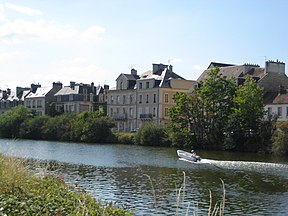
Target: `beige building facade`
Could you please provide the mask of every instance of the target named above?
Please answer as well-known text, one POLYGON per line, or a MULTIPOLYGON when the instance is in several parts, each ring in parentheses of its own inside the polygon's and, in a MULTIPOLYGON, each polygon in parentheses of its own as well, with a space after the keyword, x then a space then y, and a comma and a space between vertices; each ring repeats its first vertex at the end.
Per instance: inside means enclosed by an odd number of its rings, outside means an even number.
POLYGON ((168 111, 170 106, 174 105, 173 96, 176 92, 187 92, 197 82, 186 80, 173 72, 171 66, 160 64, 153 64, 153 70, 145 72, 139 76, 136 70, 132 69, 130 74, 120 74, 116 81, 116 89, 109 90, 108 97, 107 110, 108 116, 113 118, 116 122, 115 132, 133 132, 140 128, 147 123, 154 123, 160 125, 164 125, 169 122, 168 111))

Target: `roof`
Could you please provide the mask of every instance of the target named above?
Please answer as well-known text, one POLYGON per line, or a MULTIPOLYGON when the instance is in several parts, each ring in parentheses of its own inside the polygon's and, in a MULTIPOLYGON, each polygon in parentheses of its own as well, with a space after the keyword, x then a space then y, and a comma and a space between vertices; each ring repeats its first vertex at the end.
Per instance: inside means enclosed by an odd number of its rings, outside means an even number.
POLYGON ((34 98, 45 97, 49 91, 53 88, 49 87, 41 87, 37 88, 37 89, 35 93, 31 92, 25 97, 27 98, 34 98))
MULTIPOLYGON (((264 75, 265 70, 264 68, 260 68, 259 65, 248 65, 250 64, 228 66, 228 64, 225 64, 227 65, 223 67, 219 67, 219 75, 220 73, 223 77, 227 77, 228 79, 235 78, 241 78, 246 76, 247 74, 252 76, 253 77, 258 77, 258 79, 262 78, 264 75)), ((210 65, 199 77, 197 80, 197 82, 199 82, 208 78, 208 72, 214 67, 210 68, 209 69, 210 65)))
POLYGON ((75 85, 72 89, 70 86, 66 86, 59 90, 55 95, 55 96, 62 95, 67 95, 78 94, 79 92, 79 85, 75 85))
POLYGON ((208 67, 207 69, 210 69, 214 67, 224 67, 231 66, 235 66, 235 64, 220 63, 216 62, 211 62, 208 67))

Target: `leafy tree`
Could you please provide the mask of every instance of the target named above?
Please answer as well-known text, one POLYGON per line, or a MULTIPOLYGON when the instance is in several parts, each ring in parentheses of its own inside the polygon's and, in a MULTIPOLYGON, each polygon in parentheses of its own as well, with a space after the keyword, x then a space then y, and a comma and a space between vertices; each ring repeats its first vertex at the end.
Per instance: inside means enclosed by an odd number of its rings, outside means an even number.
POLYGON ((272 147, 272 153, 276 155, 288 155, 288 122, 279 122, 276 127, 278 128, 276 130, 272 137, 272 142, 273 140, 272 147))
POLYGON ((37 116, 35 117, 26 119, 21 125, 20 132, 20 136, 21 138, 30 139, 36 139, 38 140, 43 139, 43 127, 46 123, 52 117, 46 116, 37 116))
POLYGON ((172 126, 175 132, 185 135, 190 141, 194 147, 206 147, 221 148, 224 140, 224 128, 229 119, 236 89, 236 83, 234 79, 230 79, 223 77, 219 73, 219 68, 217 67, 210 70, 207 79, 200 83, 199 87, 195 88, 193 93, 189 95, 182 93, 175 93, 174 98, 176 105, 169 110, 169 116, 172 121, 172 126))
POLYGON ((73 127, 72 131, 73 137, 72 139, 76 141, 88 142, 99 143, 105 143, 113 140, 114 138, 112 133, 111 130, 115 125, 114 121, 112 119, 105 116, 104 112, 99 111, 91 112, 87 112, 89 111, 78 114, 73 121, 73 127))
POLYGON ((235 79, 231 79, 224 77, 220 74, 220 69, 217 67, 212 69, 208 73, 209 77, 200 83, 200 88, 197 90, 200 97, 203 102, 203 123, 204 128, 203 129, 205 136, 207 145, 217 149, 222 148, 224 137, 225 126, 229 119, 231 112, 231 108, 233 105, 234 101, 233 101, 237 87, 235 79))
POLYGON ((235 148, 242 151, 257 151, 259 147, 259 142, 261 139, 260 135, 264 135, 260 132, 264 129, 264 115, 265 115, 263 99, 263 89, 257 85, 255 80, 253 80, 251 76, 246 76, 244 84, 238 87, 234 100, 234 105, 232 108, 233 112, 230 116, 229 123, 226 130, 229 135, 230 144, 232 140, 233 145, 228 146, 232 149, 235 148))
POLYGON ((163 142, 164 136, 165 135, 164 130, 161 126, 154 124, 146 124, 136 133, 135 138, 135 144, 141 145, 152 146, 161 146, 165 145, 165 142, 163 142))
POLYGON ((33 115, 32 113, 28 111, 28 109, 22 106, 18 106, 16 107, 11 109, 4 113, 5 114, 0 115, 0 136, 6 138, 19 138, 19 134, 21 125, 25 120, 33 117, 33 115))
POLYGON ((75 115, 71 113, 64 113, 64 114, 49 118, 42 127, 43 139, 48 140, 53 140, 70 141, 71 139, 71 133, 72 121, 75 115))

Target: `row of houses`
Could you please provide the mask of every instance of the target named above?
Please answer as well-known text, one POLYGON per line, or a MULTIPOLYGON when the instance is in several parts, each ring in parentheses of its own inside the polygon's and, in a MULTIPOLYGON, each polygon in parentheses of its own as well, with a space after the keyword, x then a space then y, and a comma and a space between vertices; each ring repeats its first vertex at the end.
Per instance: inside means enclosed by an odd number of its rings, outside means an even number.
POLYGON ((115 119, 116 125, 113 131, 124 132, 128 132, 135 131, 147 122, 163 125, 169 123, 168 110, 174 103, 173 96, 176 92, 184 92, 189 93, 201 81, 206 79, 209 71, 216 66, 220 68, 220 73, 229 78, 235 78, 238 85, 244 84, 246 74, 252 76, 256 81, 258 85, 264 87, 264 102, 269 115, 273 113, 278 115, 280 121, 288 121, 288 115, 288 78, 285 73, 285 63, 278 61, 265 61, 265 67, 253 64, 247 64, 239 65, 211 62, 207 69, 201 74, 197 80, 187 80, 174 72, 172 65, 158 64, 152 64, 152 69, 140 74, 134 68, 128 73, 121 73, 116 80, 116 87, 110 89, 108 85, 100 86, 95 86, 93 82, 89 84, 70 82, 70 85, 64 86, 59 82, 54 82, 51 87, 42 87, 38 84, 32 84, 30 88, 25 88, 17 87, 14 93, 10 89, 4 90, 0 90, 0 114, 17 105, 22 105, 32 110, 35 110, 38 115, 45 115, 52 107, 60 112, 73 112, 78 114, 84 111, 104 110, 110 118, 115 119))

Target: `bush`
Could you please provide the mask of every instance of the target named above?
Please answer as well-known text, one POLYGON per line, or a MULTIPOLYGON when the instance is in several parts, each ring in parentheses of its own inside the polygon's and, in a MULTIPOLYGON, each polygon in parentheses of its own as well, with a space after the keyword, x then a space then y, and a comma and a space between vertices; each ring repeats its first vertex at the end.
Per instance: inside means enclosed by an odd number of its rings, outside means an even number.
POLYGON ((135 144, 141 145, 152 146, 163 146, 168 144, 164 142, 164 139, 165 135, 164 130, 161 126, 154 124, 146 124, 136 133, 135 138, 135 144))
POLYGON ((276 124, 277 129, 273 135, 272 138, 272 153, 276 155, 288 155, 288 122, 280 122, 276 124))
POLYGON ((121 144, 135 144, 135 134, 133 133, 115 133, 116 139, 116 141, 114 142, 121 144))

